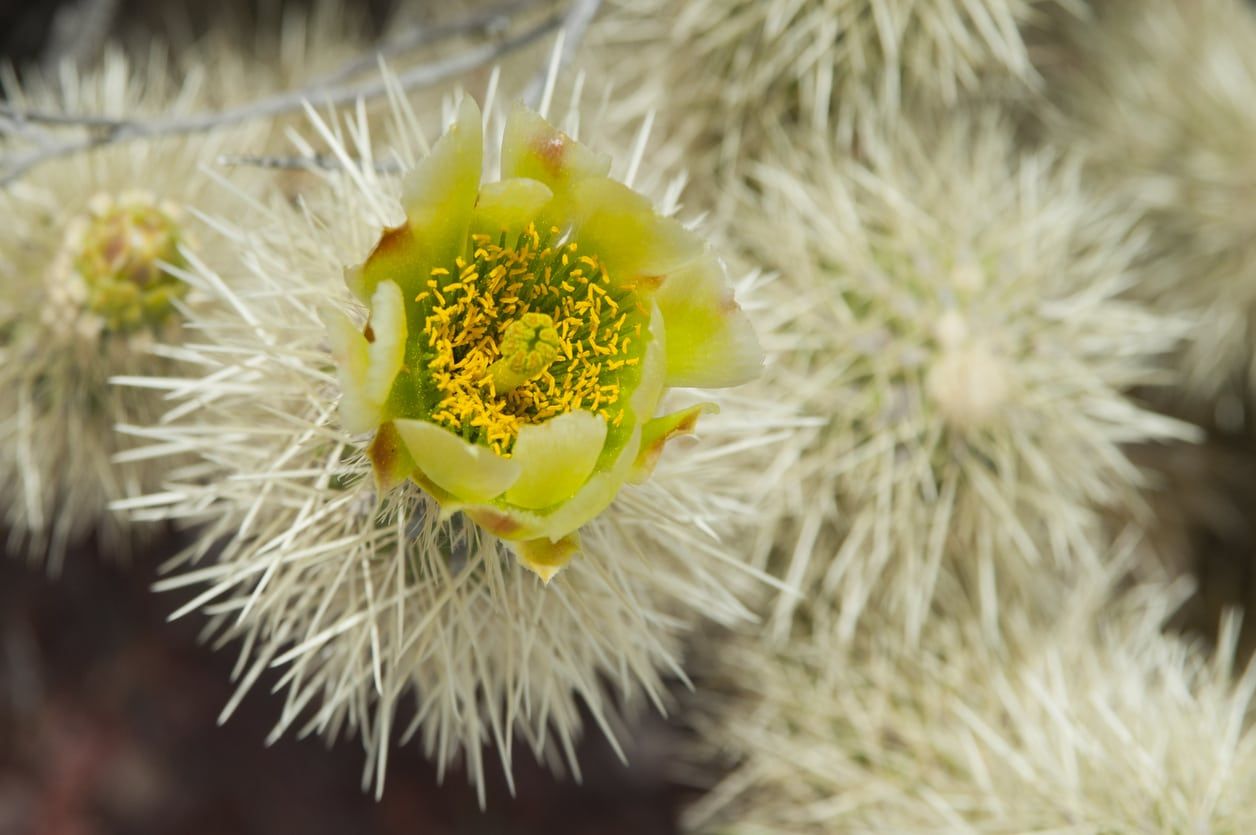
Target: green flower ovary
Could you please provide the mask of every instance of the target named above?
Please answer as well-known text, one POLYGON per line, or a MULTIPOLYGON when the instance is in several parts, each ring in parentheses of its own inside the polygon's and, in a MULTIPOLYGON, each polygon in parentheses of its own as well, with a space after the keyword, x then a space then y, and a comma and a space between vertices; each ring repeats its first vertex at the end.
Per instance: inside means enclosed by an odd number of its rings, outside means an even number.
POLYGON ((468 243, 469 257, 460 257, 448 268, 433 268, 424 287, 406 307, 410 344, 406 350, 408 373, 399 375, 388 404, 392 416, 430 420, 475 443, 482 443, 507 456, 520 427, 580 409, 605 416, 609 429, 607 455, 618 449, 631 424, 623 422, 627 399, 639 379, 642 356, 650 338, 646 309, 631 289, 615 286, 595 255, 580 253, 576 241, 560 241, 556 228, 542 236, 532 225, 513 242, 475 234, 468 243))
POLYGON ((506 393, 539 376, 552 364, 564 347, 555 328, 552 318, 545 313, 529 312, 509 324, 504 331, 499 347, 502 356, 489 369, 496 393, 506 393))
POLYGON ((172 301, 186 293, 186 286, 164 268, 163 264, 181 266, 184 262, 178 250, 179 232, 176 222, 165 212, 154 206, 112 206, 90 217, 74 262, 75 269, 87 285, 87 308, 104 319, 106 329, 115 332, 130 332, 145 327, 160 327, 173 313, 172 301))

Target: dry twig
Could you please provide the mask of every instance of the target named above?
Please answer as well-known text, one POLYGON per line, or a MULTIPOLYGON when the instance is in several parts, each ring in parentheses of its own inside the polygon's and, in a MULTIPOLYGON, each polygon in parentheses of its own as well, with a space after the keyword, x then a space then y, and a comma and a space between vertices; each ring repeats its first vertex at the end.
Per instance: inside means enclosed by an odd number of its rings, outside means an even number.
MULTIPOLYGON (((44 140, 29 150, 0 156, 0 186, 8 185, 42 163, 117 142, 209 131, 298 110, 306 101, 333 107, 375 98, 387 92, 388 82, 379 76, 354 84, 322 82, 218 111, 149 118, 132 118, 29 110, 9 104, 0 104, 0 136, 26 133, 41 126, 76 128, 86 133, 58 141, 44 140)), ((550 34, 577 15, 554 13, 517 33, 493 42, 476 45, 451 55, 412 67, 395 75, 396 84, 405 91, 428 87, 493 62, 550 34)), ((414 45, 431 42, 437 37, 487 26, 528 4, 513 3, 456 23, 401 37, 382 46, 380 52, 397 52, 414 45)), ((351 62, 329 78, 332 82, 358 74, 365 65, 364 58, 351 62)), ((588 0, 576 0, 572 10, 590 5, 588 0)), ((372 54, 369 61, 377 62, 377 54, 372 54)))

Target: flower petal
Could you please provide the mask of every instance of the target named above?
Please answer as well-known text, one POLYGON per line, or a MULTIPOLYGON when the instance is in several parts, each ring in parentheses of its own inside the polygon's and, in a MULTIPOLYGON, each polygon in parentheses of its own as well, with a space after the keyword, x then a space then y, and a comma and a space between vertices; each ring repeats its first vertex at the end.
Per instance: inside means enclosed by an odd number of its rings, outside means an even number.
POLYGON ((373 440, 367 448, 367 455, 371 463, 378 494, 387 493, 410 477, 415 468, 415 464, 393 423, 389 421, 381 424, 373 440))
POLYGON ((418 292, 434 267, 451 265, 464 248, 471 216, 476 200, 482 168, 483 146, 481 114, 474 100, 468 96, 462 99, 456 120, 434 145, 429 155, 420 161, 404 178, 402 200, 407 222, 385 231, 364 264, 346 271, 346 284, 363 301, 372 296, 378 284, 385 280, 396 281, 408 298, 418 292))
POLYGON ((363 393, 370 401, 382 404, 387 399, 395 379, 403 364, 408 330, 404 301, 399 287, 393 281, 384 281, 379 284, 372 298, 371 313, 367 334, 369 360, 363 382, 363 393))
POLYGON ((342 311, 326 307, 320 313, 327 328, 332 354, 335 361, 342 390, 340 405, 341 421, 346 431, 354 434, 368 431, 378 425, 380 419, 381 403, 367 397, 364 390, 369 364, 369 344, 360 329, 342 311))
POLYGON ((428 254, 415 238, 408 223, 384 230, 371 253, 361 265, 345 269, 345 284, 360 300, 369 301, 380 281, 393 280, 410 292, 425 281, 433 265, 428 254))
POLYGON ((397 281, 407 298, 417 293, 433 267, 450 265, 464 250, 482 172, 483 146, 481 114, 474 100, 468 96, 462 99, 456 120, 434 145, 429 155, 420 161, 403 179, 402 205, 407 219, 406 224, 386 231, 370 256, 362 266, 348 273, 346 279, 353 291, 364 298, 372 294, 377 284, 385 279, 397 281))
POLYGON ((536 573, 546 586, 550 581, 570 560, 580 549, 579 537, 574 533, 553 541, 543 538, 511 542, 510 546, 523 566, 536 573))
POLYGON ((488 234, 495 242, 504 231, 508 242, 513 243, 516 238, 553 198, 553 192, 544 184, 536 180, 523 178, 514 178, 497 182, 484 184, 481 188, 471 223, 471 233, 476 234, 488 234))
POLYGON ((522 468, 519 478, 504 494, 505 501, 524 508, 536 509, 548 507, 573 496, 591 475, 606 441, 607 425, 604 417, 583 411, 572 411, 538 424, 521 426, 510 458, 522 468))
POLYGON ((610 156, 598 154, 552 126, 538 114, 521 105, 516 105, 507 118, 502 145, 502 178, 522 177, 540 181, 557 193, 565 190, 571 184, 588 177, 603 177, 610 171, 610 156))
POLYGON ((641 444, 641 430, 638 426, 624 447, 619 457, 609 469, 595 473, 573 497, 543 519, 541 534, 553 540, 572 533, 595 517, 608 507, 626 481, 641 444))
POLYGON ((647 421, 642 428, 641 446, 635 460, 628 480, 633 483, 640 483, 648 479, 657 463, 666 442, 677 435, 693 433, 698 420, 704 414, 718 413, 718 406, 712 403, 706 402, 647 421))
POLYGON ((471 506, 461 508, 475 523, 491 534, 506 541, 517 542, 544 538, 554 542, 572 533, 607 508, 627 479, 640 448, 642 429, 638 426, 608 469, 594 473, 571 499, 560 504, 552 513, 545 515, 529 510, 496 504, 471 506))
POLYGON ((644 422, 653 417, 664 392, 667 374, 666 343, 666 325, 658 305, 651 303, 651 318, 649 324, 650 341, 643 356, 641 375, 629 402, 637 422, 644 422))
POLYGON ((454 121, 434 145, 430 154, 418 163, 403 179, 402 204, 412 229, 427 247, 438 252, 442 247, 460 251, 466 235, 467 223, 476 201, 483 166, 483 140, 481 111, 473 98, 464 95, 454 121))
POLYGON ((440 426, 422 420, 398 419, 393 421, 418 469, 436 485, 460 500, 471 502, 487 502, 500 495, 513 484, 520 474, 520 466, 511 460, 501 457, 487 447, 469 442, 440 426))
POLYGON ((415 466, 409 474, 410 479, 438 504, 439 510, 439 518, 443 521, 447 521, 457 512, 464 510, 467 506, 465 502, 437 485, 415 466))
POLYGON ((530 511, 498 505, 471 505, 460 508, 470 519, 487 532, 505 541, 522 541, 542 536, 544 528, 544 517, 530 511))
POLYGON ((712 388, 738 385, 754 378, 762 368, 763 354, 750 320, 735 301, 721 263, 712 253, 705 255, 666 277, 654 297, 662 312, 666 324, 668 385, 712 388))
POLYGON ((704 243, 675 219, 659 216, 648 199, 621 183, 603 177, 584 179, 573 186, 569 211, 582 252, 596 254, 613 282, 618 285, 634 285, 639 292, 649 292, 672 272, 703 255, 704 243))

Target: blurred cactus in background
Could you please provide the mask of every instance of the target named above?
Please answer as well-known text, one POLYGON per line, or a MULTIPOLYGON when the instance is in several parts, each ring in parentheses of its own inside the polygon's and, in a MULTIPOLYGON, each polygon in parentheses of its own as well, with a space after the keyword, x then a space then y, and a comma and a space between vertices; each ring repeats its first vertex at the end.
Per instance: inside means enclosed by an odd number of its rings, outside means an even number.
MULTIPOLYGON (((214 234, 199 216, 223 203, 200 166, 211 162, 231 142, 249 142, 258 132, 247 128, 228 133, 179 136, 83 150, 13 181, 0 195, 5 222, 0 230, 4 362, 0 364, 0 396, 8 406, 0 419, 0 478, 9 547, 58 570, 68 550, 94 533, 104 553, 125 554, 132 545, 127 517, 109 513, 108 505, 160 485, 163 465, 127 455, 128 444, 114 432, 115 425, 152 422, 161 412, 160 393, 112 386, 112 377, 162 372, 173 359, 155 350, 157 343, 181 340, 184 313, 203 302, 178 276, 190 258, 215 256, 214 234)), ((74 113, 90 118, 190 112, 204 103, 203 88, 178 80, 166 53, 155 50, 139 65, 119 51, 108 51, 98 68, 82 74, 67 66, 58 77, 35 77, 5 85, 8 107, 50 113, 74 113)), ((6 159, 36 153, 52 139, 43 131, 22 128, 6 138, 6 159)), ((242 178, 237 187, 245 191, 255 188, 256 178, 242 178)))
POLYGON ((1212 0, 1202 3, 1156 0, 1152 2, 1103 4, 1094 18, 1067 30, 1065 46, 1073 51, 1073 61, 1053 73, 1059 115, 1052 120, 1056 140, 1082 152, 1092 181, 1141 214, 1149 240, 1132 293, 1171 314, 1191 317, 1195 323, 1178 356, 1180 399, 1230 429, 1244 424, 1256 378, 1256 329, 1256 227, 1249 209, 1256 184, 1256 158, 1250 138, 1256 127, 1256 24, 1250 4, 1235 0, 1212 0))
POLYGON ((878 611, 882 625, 893 621, 910 644, 939 617, 978 616, 996 641, 999 608, 1026 604, 1053 582, 1073 583, 1106 547, 1104 513, 1119 508, 1137 515, 1142 477, 1122 452, 1121 444, 1192 436, 1193 429, 1139 407, 1130 392, 1163 378, 1162 356, 1174 347, 1186 324, 1126 298, 1134 256, 1143 242, 1129 213, 1087 192, 1075 161, 1048 150, 1017 150, 1005 118, 987 111, 970 113, 963 122, 916 114, 889 129, 869 162, 857 162, 822 144, 758 167, 736 212, 751 259, 782 275, 771 287, 794 313, 788 327, 799 343, 757 384, 769 399, 796 398, 822 426, 793 436, 780 454, 795 463, 770 503, 760 506, 760 524, 781 526, 769 541, 784 551, 782 572, 791 587, 807 589, 807 597, 783 595, 774 609, 773 635, 789 635, 789 613, 810 598, 836 599, 841 634, 850 639, 865 608, 878 611))
POLYGON ((1236 680, 1230 662, 1237 623, 1231 618, 1211 659, 1209 649, 1164 632, 1166 621, 1182 600, 1182 589, 1149 582, 1114 596, 1102 575, 1090 575, 1087 586, 1059 599, 1050 621, 1008 611, 1000 646, 990 644, 973 621, 942 621, 913 648, 903 643, 892 624, 861 631, 857 647, 844 654, 819 631, 777 650, 740 636, 718 655, 725 667, 710 674, 711 694, 695 706, 697 728, 710 760, 735 765, 731 774, 688 812, 688 829, 705 833, 947 832, 1024 833, 1071 831, 1244 833, 1256 825, 1250 797, 1256 782, 1256 747, 1245 729, 1256 679, 1250 672, 1236 680), (754 674, 770 666, 775 676, 754 674))

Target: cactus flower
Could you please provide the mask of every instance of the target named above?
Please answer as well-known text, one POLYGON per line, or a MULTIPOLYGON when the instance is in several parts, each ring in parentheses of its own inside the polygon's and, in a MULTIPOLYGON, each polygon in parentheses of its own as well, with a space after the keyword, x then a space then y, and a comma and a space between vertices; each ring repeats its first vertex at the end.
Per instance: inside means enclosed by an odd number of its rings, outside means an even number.
POLYGON ((480 111, 468 97, 452 126, 404 181, 405 223, 385 230, 366 261, 346 275, 351 290, 370 307, 365 329, 336 311, 325 314, 343 388, 341 419, 350 432, 375 433, 368 450, 381 493, 410 478, 434 498, 446 513, 461 511, 485 530, 509 543, 521 561, 547 583, 579 549, 578 529, 608 506, 625 483, 646 479, 669 437, 692 431, 707 403, 659 416, 660 401, 669 386, 724 387, 750 380, 761 366, 761 352, 750 323, 733 298, 722 263, 704 242, 676 220, 658 215, 646 198, 607 176, 611 163, 521 106, 509 115, 500 154, 502 180, 481 183, 484 151, 480 111))
POLYGON ((104 192, 89 200, 87 216, 71 223, 66 247, 74 256, 74 272, 83 285, 87 309, 99 317, 106 332, 129 333, 144 327, 159 328, 173 315, 173 300, 186 294, 187 286, 160 265, 181 266, 185 263, 178 249, 181 236, 179 208, 168 201, 159 202, 142 192, 129 192, 117 201, 104 192))

